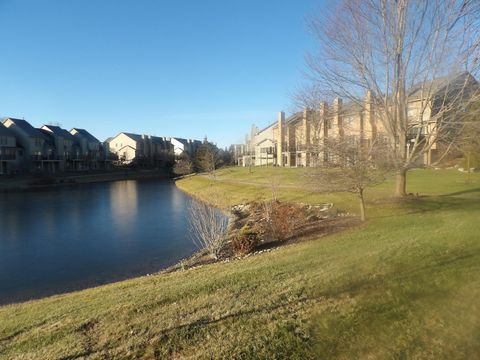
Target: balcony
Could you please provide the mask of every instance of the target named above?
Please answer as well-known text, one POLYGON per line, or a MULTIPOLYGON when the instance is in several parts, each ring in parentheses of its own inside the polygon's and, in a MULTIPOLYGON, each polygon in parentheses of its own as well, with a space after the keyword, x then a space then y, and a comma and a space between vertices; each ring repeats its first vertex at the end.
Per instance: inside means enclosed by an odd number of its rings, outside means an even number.
POLYGON ((0 147, 0 160, 8 161, 9 160, 16 160, 17 158, 17 151, 19 151, 15 148, 7 147, 0 147))
POLYGON ((58 161, 60 160, 58 156, 54 155, 31 155, 30 157, 31 161, 58 161))
POLYGON ((0 154, 0 160, 6 161, 11 160, 16 160, 16 154, 14 153, 15 154, 11 154, 5 153, 7 154, 1 153, 0 154))

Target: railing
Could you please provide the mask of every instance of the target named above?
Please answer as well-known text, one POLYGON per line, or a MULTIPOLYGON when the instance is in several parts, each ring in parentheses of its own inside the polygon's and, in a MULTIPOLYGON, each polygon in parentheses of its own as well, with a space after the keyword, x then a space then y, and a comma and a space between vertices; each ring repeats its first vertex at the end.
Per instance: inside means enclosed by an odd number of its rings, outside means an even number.
POLYGON ((31 155, 30 157, 31 161, 57 161, 61 160, 58 156, 52 155, 31 155))
POLYGON ((1 154, 0 152, 0 160, 16 160, 16 154, 1 154))

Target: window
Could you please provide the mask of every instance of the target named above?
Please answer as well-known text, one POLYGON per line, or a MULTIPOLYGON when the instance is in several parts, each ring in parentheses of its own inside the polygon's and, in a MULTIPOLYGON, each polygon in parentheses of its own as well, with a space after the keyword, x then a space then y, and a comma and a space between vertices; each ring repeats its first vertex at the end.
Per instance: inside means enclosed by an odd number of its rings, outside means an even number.
POLYGON ((408 111, 408 116, 409 118, 413 118, 417 117, 417 109, 415 108, 409 108, 408 111))
POLYGON ((274 152, 273 147, 264 147, 260 149, 260 152, 263 154, 273 154, 274 152))
POLYGON ((353 124, 354 122, 354 118, 353 116, 349 116, 347 117, 346 117, 344 121, 344 125, 349 126, 353 124))

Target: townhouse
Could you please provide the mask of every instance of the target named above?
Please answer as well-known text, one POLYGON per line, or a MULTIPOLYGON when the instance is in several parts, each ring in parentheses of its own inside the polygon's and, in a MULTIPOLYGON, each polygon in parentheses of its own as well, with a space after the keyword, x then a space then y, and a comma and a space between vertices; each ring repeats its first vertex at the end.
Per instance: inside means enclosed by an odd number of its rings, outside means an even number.
POLYGON ((67 171, 74 171, 103 168, 111 161, 106 155, 102 143, 85 130, 75 128, 69 131, 55 125, 44 125, 40 128, 35 128, 24 119, 6 118, 0 125, 0 174, 9 174, 17 172, 38 172, 51 173, 67 171))
POLYGON ((79 128, 73 128, 69 131, 55 125, 44 125, 40 128, 35 128, 24 119, 6 118, 0 124, 0 175, 22 172, 36 172, 51 173, 67 171, 79 171, 111 168, 114 164, 121 165, 133 164, 146 167, 159 167, 172 166, 176 158, 185 154, 192 157, 196 154, 198 148, 202 145, 202 141, 173 137, 161 137, 123 132, 113 137, 109 138, 103 143, 86 130, 79 128))
POLYGON ((141 166, 150 166, 161 167, 171 164, 175 158, 185 154, 189 156, 194 156, 201 143, 200 141, 180 138, 166 137, 161 137, 149 135, 145 135, 123 132, 114 137, 107 139, 106 146, 109 152, 116 155, 120 163, 125 164, 129 164, 134 163, 141 166))
POLYGON ((23 171, 44 172, 56 172, 61 170, 60 160, 56 158, 54 141, 50 137, 40 130, 33 127, 26 121, 22 119, 8 118, 3 121, 3 125, 15 134, 17 145, 23 149, 23 160, 19 170, 23 171))
POLYGON ((108 156, 108 151, 106 151, 102 143, 95 137, 85 129, 73 128, 69 132, 75 140, 78 147, 78 152, 74 162, 74 166, 76 170, 92 170, 109 167, 113 159, 108 156))
POLYGON ((66 130, 54 125, 44 125, 39 129, 49 138, 45 140, 53 145, 54 153, 55 158, 59 161, 59 171, 72 170, 77 170, 76 165, 81 154, 79 145, 76 140, 75 137, 66 130))
POLYGON ((175 156, 179 156, 183 154, 187 154, 190 156, 194 156, 194 155, 199 147, 201 146, 202 142, 198 140, 187 139, 171 137, 167 139, 169 140, 173 148, 173 151, 175 156))
POLYGON ((17 145, 15 133, 0 123, 0 175, 11 174, 19 171, 20 166, 22 162, 23 156, 23 151, 17 145))
MULTIPOLYGON (((318 162, 330 161, 329 154, 324 152, 321 145, 326 139, 357 139, 366 144, 371 144, 374 139, 383 138, 387 141, 387 137, 380 107, 376 105, 372 91, 367 91, 363 99, 345 102, 340 98, 336 98, 331 105, 321 101, 317 109, 305 109, 286 118, 283 112, 278 113, 277 121, 260 130, 253 125, 250 133, 246 138, 243 155, 239 159, 239 165, 247 166, 252 165, 258 166, 267 165, 296 167, 301 166, 311 166, 318 162)), ((438 160, 445 150, 447 141, 440 136, 428 136, 436 131, 439 117, 449 116, 446 108, 460 105, 459 97, 466 98, 479 93, 479 84, 468 72, 434 80, 428 84, 428 97, 424 96, 425 87, 412 89, 409 93, 408 118, 411 128, 406 146, 406 152, 412 151, 414 141, 433 141, 428 150, 419 160, 419 164, 429 165, 438 160)), ((453 117, 452 123, 456 121, 453 117)))

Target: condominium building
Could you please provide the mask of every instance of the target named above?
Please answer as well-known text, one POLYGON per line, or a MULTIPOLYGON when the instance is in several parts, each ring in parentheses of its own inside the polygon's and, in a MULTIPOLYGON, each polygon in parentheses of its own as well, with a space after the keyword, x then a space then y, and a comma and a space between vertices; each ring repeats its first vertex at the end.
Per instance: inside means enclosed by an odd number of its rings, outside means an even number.
MULTIPOLYGON (((326 139, 342 139, 355 138, 368 145, 380 137, 388 139, 385 123, 382 118, 383 114, 381 107, 377 105, 372 92, 367 90, 364 99, 344 102, 342 98, 336 98, 330 105, 322 101, 317 109, 305 109, 286 118, 283 112, 278 113, 277 121, 262 129, 252 126, 250 133, 246 138, 243 155, 239 164, 245 166, 253 165, 258 166, 268 165, 297 167, 302 166, 312 166, 318 161, 328 161, 328 154, 323 152, 320 145, 326 139)), ((440 116, 448 116, 448 112, 439 110, 449 101, 454 101, 458 103, 458 96, 471 96, 474 92, 478 96, 479 88, 478 82, 468 73, 462 73, 432 81, 428 86, 429 97, 425 98, 419 89, 412 89, 409 94, 408 111, 408 118, 411 130, 406 146, 407 153, 413 146, 413 142, 419 140, 436 141, 428 146, 428 150, 418 161, 422 164, 429 165, 438 160, 445 149, 441 136, 426 136, 437 131, 437 122, 440 116)))

